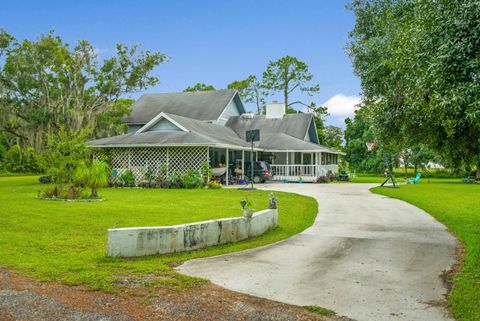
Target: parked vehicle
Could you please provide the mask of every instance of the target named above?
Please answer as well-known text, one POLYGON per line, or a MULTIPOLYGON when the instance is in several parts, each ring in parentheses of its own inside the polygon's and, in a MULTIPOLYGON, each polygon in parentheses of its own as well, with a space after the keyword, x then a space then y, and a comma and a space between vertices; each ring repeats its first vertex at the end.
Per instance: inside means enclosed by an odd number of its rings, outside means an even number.
MULTIPOLYGON (((254 164, 253 173, 253 182, 256 183, 263 183, 268 180, 271 179, 271 173, 270 164, 264 161, 257 161, 252 164, 254 164)), ((250 162, 246 162, 244 163, 245 169, 244 175, 249 179, 251 179, 251 164, 250 162)))

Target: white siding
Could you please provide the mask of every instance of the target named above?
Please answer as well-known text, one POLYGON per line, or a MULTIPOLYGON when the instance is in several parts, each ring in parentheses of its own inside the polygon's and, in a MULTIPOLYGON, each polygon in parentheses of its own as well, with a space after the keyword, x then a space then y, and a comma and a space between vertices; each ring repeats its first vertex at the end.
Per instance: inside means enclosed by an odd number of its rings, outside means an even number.
POLYGON ((154 125, 150 128, 149 127, 148 131, 165 132, 180 131, 182 130, 168 120, 164 118, 162 118, 154 125))
POLYGON ((144 126, 142 125, 128 125, 128 128, 127 133, 134 133, 140 129, 140 128, 144 126))
POLYGON ((222 114, 219 119, 215 122, 214 123, 218 124, 223 125, 227 122, 230 117, 235 116, 240 116, 240 109, 237 104, 237 101, 234 97, 227 106, 222 114))

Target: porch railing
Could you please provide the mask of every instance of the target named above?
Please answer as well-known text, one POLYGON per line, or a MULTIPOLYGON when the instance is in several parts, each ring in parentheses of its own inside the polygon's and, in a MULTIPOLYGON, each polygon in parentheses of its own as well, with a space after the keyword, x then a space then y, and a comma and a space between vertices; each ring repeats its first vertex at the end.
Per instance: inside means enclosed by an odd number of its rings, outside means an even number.
POLYGON ((275 165, 270 165, 272 174, 273 180, 281 180, 296 181, 301 180, 305 182, 310 182, 315 181, 321 176, 325 176, 329 170, 334 172, 338 172, 338 165, 283 165, 273 164, 275 165))

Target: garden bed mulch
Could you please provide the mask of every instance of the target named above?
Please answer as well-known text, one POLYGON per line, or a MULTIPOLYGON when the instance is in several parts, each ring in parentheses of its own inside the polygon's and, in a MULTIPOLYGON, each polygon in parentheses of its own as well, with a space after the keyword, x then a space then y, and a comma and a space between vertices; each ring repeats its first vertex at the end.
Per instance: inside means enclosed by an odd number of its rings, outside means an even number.
POLYGON ((326 317, 311 313, 300 307, 280 303, 227 290, 209 283, 197 286, 185 291, 176 291, 158 287, 138 287, 113 289, 113 293, 106 293, 98 291, 93 291, 80 286, 71 287, 56 283, 43 283, 28 277, 21 276, 6 270, 0 270, 0 321, 23 320, 45 321, 50 320, 83 320, 102 321, 113 320, 117 321, 150 320, 236 320, 286 320, 315 320, 348 321, 349 319, 341 317, 326 317))

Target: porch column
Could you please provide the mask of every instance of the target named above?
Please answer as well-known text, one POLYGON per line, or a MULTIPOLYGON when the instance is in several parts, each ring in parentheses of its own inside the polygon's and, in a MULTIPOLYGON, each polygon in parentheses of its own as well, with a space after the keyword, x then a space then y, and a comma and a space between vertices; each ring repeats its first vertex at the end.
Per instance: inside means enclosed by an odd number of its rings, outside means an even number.
POLYGON ((303 163, 304 154, 305 153, 301 152, 301 163, 303 166, 304 161, 303 163))
POLYGON ((285 174, 287 176, 291 175, 290 174, 290 169, 288 165, 289 165, 289 152, 286 152, 286 165, 287 163, 285 174))
POLYGON ((242 164, 241 162, 242 166, 242 180, 246 179, 244 177, 245 172, 244 174, 244 171, 245 167, 244 166, 244 150, 242 150, 242 164))
POLYGON ((230 149, 226 148, 226 186, 228 186, 229 182, 229 150, 230 149))

